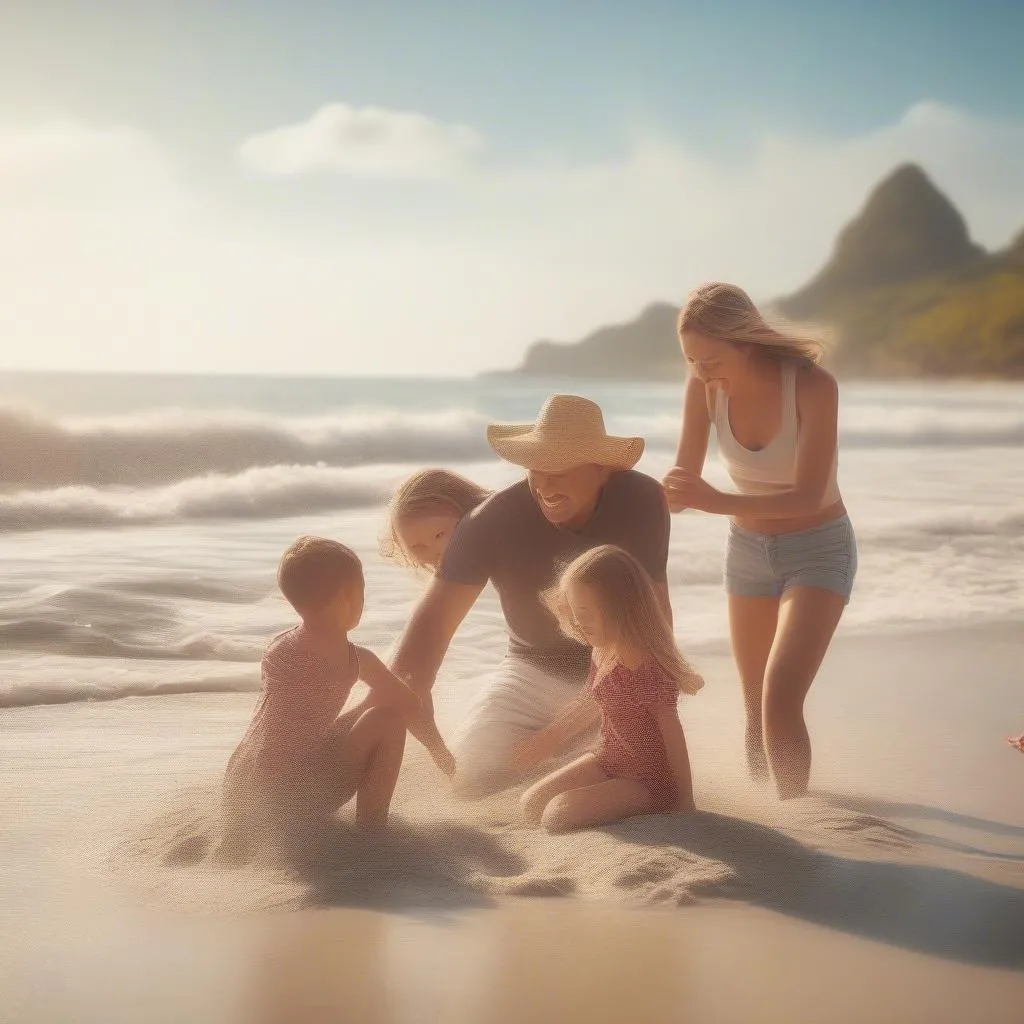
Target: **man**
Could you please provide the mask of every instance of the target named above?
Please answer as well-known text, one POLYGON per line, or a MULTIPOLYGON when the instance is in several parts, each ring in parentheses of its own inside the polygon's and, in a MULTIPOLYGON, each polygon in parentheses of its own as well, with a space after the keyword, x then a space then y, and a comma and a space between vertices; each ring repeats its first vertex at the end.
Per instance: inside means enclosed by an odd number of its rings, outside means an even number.
POLYGON ((657 481, 632 469, 645 449, 643 439, 608 436, 600 408, 588 399, 555 394, 545 404, 535 425, 491 425, 486 436, 498 456, 527 470, 527 478, 493 495, 461 521, 450 541, 437 574, 409 621, 391 668, 427 698, 453 635, 489 581, 497 590, 510 637, 506 657, 473 705, 455 740, 456 791, 467 798, 486 795, 516 781, 510 753, 515 743, 549 723, 578 692, 588 673, 591 651, 563 635, 541 600, 541 593, 555 582, 562 569, 585 549, 614 543, 636 557, 653 578, 666 612, 670 614, 666 573, 670 520, 663 489, 657 481))

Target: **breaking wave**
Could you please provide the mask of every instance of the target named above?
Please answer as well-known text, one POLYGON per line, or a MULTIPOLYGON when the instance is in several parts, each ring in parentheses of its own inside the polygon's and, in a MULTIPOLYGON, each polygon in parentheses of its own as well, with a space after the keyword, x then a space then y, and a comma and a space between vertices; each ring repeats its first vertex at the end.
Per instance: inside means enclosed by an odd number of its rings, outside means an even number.
POLYGON ((292 466, 249 469, 231 477, 219 474, 197 477, 162 487, 138 489, 97 487, 81 485, 0 494, 0 533, 53 529, 156 525, 192 520, 267 519, 380 505, 388 493, 387 480, 378 473, 319 466, 292 466))
POLYGON ((299 466, 346 467, 435 460, 464 461, 486 456, 485 421, 478 415, 457 410, 421 415, 389 411, 298 419, 238 413, 167 412, 89 420, 59 420, 28 410, 0 406, 0 461, 4 490, 110 486, 143 487, 166 485, 210 474, 232 475, 260 467, 299 466))

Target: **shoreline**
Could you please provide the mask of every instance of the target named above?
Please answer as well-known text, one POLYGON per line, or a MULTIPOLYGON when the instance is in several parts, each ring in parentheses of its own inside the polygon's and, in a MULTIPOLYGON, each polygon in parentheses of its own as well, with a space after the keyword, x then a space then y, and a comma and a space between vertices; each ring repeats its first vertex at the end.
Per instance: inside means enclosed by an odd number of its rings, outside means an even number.
MULTIPOLYGON (((51 689, 44 684, 21 684, 32 695, 24 700, 15 698, 13 685, 0 689, 0 715, 41 707, 117 702, 121 700, 163 697, 237 694, 245 695, 259 692, 259 662, 164 660, 153 662, 138 658, 139 667, 157 664, 170 676, 196 672, 201 666, 210 666, 210 677, 218 679, 207 686, 171 678, 150 687, 127 686, 121 689, 96 690, 90 682, 80 681, 51 689)), ((869 623, 842 623, 833 644, 833 648, 853 644, 869 643, 873 639, 926 643, 929 637, 946 638, 952 635, 986 634, 996 643, 1020 643, 1024 649, 1024 627, 1016 617, 1008 616, 1000 619, 987 618, 969 622, 952 616, 948 621, 934 620, 891 624, 869 623)), ((688 655, 731 661, 731 650, 728 638, 718 637, 704 641, 689 641, 682 645, 688 655)), ((102 667, 103 659, 80 659, 94 662, 102 667)), ((96 675, 99 669, 90 667, 91 671, 83 675, 96 675)), ((128 660, 121 662, 129 667, 137 662, 128 660)))

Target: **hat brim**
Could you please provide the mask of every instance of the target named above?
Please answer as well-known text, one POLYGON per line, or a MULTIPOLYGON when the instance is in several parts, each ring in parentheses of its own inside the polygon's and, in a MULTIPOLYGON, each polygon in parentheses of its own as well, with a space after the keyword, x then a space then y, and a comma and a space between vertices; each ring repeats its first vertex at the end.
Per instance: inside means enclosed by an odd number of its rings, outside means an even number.
POLYGON ((618 470, 628 470, 634 467, 644 453, 645 441, 640 437, 628 438, 608 436, 586 444, 568 440, 561 443, 540 437, 532 424, 522 425, 492 424, 487 429, 487 440, 497 455, 506 461, 533 471, 559 473, 585 465, 598 465, 618 470))

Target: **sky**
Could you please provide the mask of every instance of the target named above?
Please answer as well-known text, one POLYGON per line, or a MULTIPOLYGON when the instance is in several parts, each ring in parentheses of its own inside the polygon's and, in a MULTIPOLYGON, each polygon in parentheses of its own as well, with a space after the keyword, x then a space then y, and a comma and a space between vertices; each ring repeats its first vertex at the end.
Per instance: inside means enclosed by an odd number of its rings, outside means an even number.
POLYGON ((1024 227, 1024 5, 1013 0, 862 2, 523 0, 513 3, 287 0, 4 0, 0 5, 0 367, 16 369, 355 375, 452 376, 516 364, 535 339, 574 340, 605 323, 629 320, 651 301, 679 302, 701 280, 731 279, 764 301, 797 288, 828 258, 837 230, 857 212, 873 185, 903 161, 919 162, 962 211, 977 242, 998 249, 1024 227))

